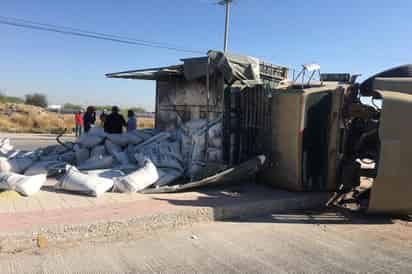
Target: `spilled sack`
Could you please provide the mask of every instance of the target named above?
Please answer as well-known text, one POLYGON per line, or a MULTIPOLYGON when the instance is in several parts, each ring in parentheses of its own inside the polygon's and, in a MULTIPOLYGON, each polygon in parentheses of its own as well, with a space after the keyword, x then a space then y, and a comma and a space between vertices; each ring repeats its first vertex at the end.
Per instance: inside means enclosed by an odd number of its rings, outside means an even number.
POLYGON ((5 138, 0 140, 0 156, 8 158, 12 156, 16 153, 16 149, 15 151, 14 148, 10 143, 10 139, 9 138, 5 138))
POLYGON ((92 148, 98 145, 103 142, 104 138, 100 136, 90 134, 90 133, 80 136, 77 140, 77 143, 86 148, 92 148))
POLYGON ((115 169, 105 169, 101 170, 96 170, 84 171, 85 174, 95 176, 104 178, 108 179, 112 179, 125 176, 126 175, 123 171, 115 169))
POLYGON ((67 165, 63 162, 57 161, 40 161, 42 162, 37 162, 35 163, 27 169, 24 173, 24 175, 29 176, 31 176, 41 174, 45 174, 48 176, 52 175, 56 173, 58 169, 64 169, 65 165, 67 165))
POLYGON ((0 172, 11 172, 21 174, 23 174, 25 170, 29 168, 34 162, 34 161, 31 157, 17 158, 8 159, 1 156, 0 161, 0 172))
POLYGON ((97 197, 110 190, 113 186, 113 180, 98 176, 94 175, 89 175, 81 172, 76 168, 72 166, 68 166, 66 174, 64 175, 54 187, 57 189, 76 192, 97 197))
POLYGON ((75 154, 76 164, 79 165, 83 163, 89 159, 90 155, 90 151, 86 148, 80 148, 79 146, 75 146, 74 151, 75 149, 75 154))
POLYGON ((114 179, 115 184, 114 185, 113 191, 117 192, 126 193, 132 193, 140 191, 154 184, 159 179, 159 175, 156 167, 151 161, 147 159, 144 163, 143 167, 136 171, 126 176, 114 179))
POLYGON ((104 169, 108 169, 114 167, 117 163, 113 156, 103 156, 105 157, 101 157, 91 158, 87 160, 80 165, 78 165, 78 169, 81 170, 89 170, 104 169))
POLYGON ((14 173, 0 173, 0 190, 8 190, 15 191, 25 196, 30 196, 35 194, 40 191, 41 187, 46 183, 47 178, 45 174, 36 175, 32 176, 27 176, 14 173))

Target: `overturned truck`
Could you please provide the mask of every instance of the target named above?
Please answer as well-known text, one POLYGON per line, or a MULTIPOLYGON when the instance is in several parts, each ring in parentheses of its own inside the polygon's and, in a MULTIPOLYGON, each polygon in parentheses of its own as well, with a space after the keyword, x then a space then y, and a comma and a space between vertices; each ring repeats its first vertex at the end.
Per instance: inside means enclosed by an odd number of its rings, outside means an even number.
POLYGON ((163 130, 170 130, 191 119, 202 118, 209 120, 222 116, 223 130, 217 157, 206 157, 208 166, 216 164, 232 167, 257 155, 264 155, 266 159, 265 167, 255 177, 258 182, 293 191, 322 191, 335 192, 328 204, 355 210, 362 210, 373 213, 412 214, 412 192, 407 165, 408 146, 401 146, 401 140, 408 138, 408 126, 399 122, 407 116, 412 89, 411 66, 406 66, 390 70, 369 79, 360 86, 351 74, 322 74, 316 84, 288 81, 288 68, 264 63, 253 58, 210 51, 207 57, 184 59, 180 65, 107 74, 111 78, 156 80, 156 127, 163 130), (362 101, 369 98, 369 104, 362 101))
MULTIPOLYGON (((257 182, 292 191, 335 192, 327 204, 353 210, 362 210, 371 213, 412 214, 412 185, 409 178, 410 169, 408 165, 410 126, 401 122, 410 112, 412 88, 412 66, 403 66, 376 75, 359 85, 351 74, 319 74, 318 82, 289 80, 287 68, 262 62, 256 58, 211 51, 205 57, 184 59, 179 65, 106 74, 110 78, 146 80, 156 81, 155 129, 147 129, 121 134, 106 134, 102 129, 94 128, 75 142, 28 152, 14 151, 7 140, 0 140, 0 189, 14 189, 27 196, 37 192, 45 178, 42 173, 58 177, 56 188, 72 191, 82 191, 95 197, 107 191, 153 193, 177 192, 203 186, 248 180, 252 177, 257 182)), ((311 69, 317 66, 306 66, 311 69)))

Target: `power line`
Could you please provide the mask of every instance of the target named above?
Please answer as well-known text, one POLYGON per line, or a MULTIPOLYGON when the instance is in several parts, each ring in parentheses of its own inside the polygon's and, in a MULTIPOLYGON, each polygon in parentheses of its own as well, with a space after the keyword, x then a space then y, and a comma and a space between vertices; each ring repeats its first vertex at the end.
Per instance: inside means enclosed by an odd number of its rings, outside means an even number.
POLYGON ((176 51, 189 53, 204 54, 207 50, 203 51, 190 49, 186 49, 174 46, 170 44, 158 42, 137 39, 129 37, 123 36, 118 35, 95 32, 68 27, 42 23, 30 21, 28 20, 15 18, 0 16, 0 24, 17 27, 29 29, 52 32, 61 34, 82 37, 87 38, 104 40, 114 42, 138 46, 149 47, 176 51))
POLYGON ((94 35, 110 37, 119 39, 123 39, 135 41, 137 42, 153 44, 166 46, 177 47, 179 46, 177 46, 172 44, 152 41, 133 38, 131 37, 105 33, 89 31, 77 28, 68 27, 54 24, 36 22, 34 21, 19 18, 11 17, 0 16, 0 20, 4 20, 18 22, 27 24, 36 25, 54 28, 63 29, 71 31, 80 32, 94 35))

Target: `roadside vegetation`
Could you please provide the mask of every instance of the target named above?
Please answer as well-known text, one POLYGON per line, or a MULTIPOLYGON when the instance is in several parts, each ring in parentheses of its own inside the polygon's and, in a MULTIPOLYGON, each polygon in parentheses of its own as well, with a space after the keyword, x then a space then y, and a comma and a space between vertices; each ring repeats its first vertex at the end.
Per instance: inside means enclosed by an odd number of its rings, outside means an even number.
MULTIPOLYGON (((26 95, 24 99, 22 98, 12 96, 8 96, 0 91, 0 132, 27 133, 51 133, 56 134, 62 132, 66 129, 70 133, 75 128, 73 113, 85 108, 80 105, 69 103, 64 104, 62 113, 51 112, 46 109, 48 105, 47 97, 43 94, 37 93, 26 95)), ((137 128, 150 128, 154 127, 154 118, 139 118, 137 128)), ((104 109, 110 111, 111 106, 96 106, 96 110, 100 111, 104 109)), ((132 108, 136 113, 141 112, 145 112, 144 108, 132 108)), ((125 118, 127 117, 127 109, 122 109, 121 111, 125 118)), ((99 118, 97 123, 99 126, 99 118)))
POLYGON ((0 131, 5 132, 24 133, 22 132, 31 133, 58 133, 62 131, 66 128, 70 130, 74 127, 74 123, 72 115, 64 114, 60 114, 48 111, 43 108, 19 103, 0 103, 0 131))
POLYGON ((25 104, 29 105, 36 106, 43 108, 47 108, 48 104, 48 102, 47 97, 43 94, 37 93, 33 93, 35 94, 29 94, 25 96, 25 104))

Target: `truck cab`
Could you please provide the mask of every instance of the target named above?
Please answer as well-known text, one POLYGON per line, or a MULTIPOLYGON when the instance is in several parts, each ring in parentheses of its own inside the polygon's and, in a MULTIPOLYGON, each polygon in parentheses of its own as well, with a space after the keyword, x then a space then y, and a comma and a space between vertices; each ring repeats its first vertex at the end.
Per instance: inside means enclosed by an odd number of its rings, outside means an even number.
POLYGON ((411 66, 402 66, 374 76, 360 84, 350 80, 351 76, 345 74, 323 75, 321 84, 304 86, 289 82, 273 91, 271 102, 272 113, 271 120, 271 136, 267 144, 270 160, 268 166, 259 176, 259 181, 292 191, 334 191, 335 193, 328 204, 352 210, 361 210, 369 213, 400 214, 412 214, 412 182, 410 178, 412 171, 409 166, 412 148, 408 141, 412 139, 412 129, 405 120, 412 115, 412 77, 407 73, 399 73, 406 70, 412 71, 411 66))

